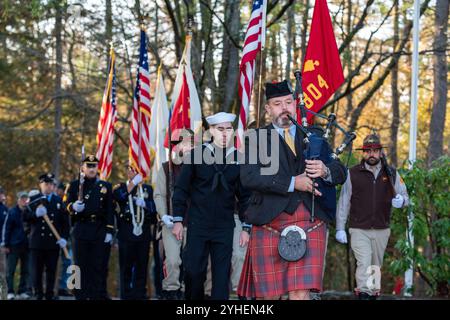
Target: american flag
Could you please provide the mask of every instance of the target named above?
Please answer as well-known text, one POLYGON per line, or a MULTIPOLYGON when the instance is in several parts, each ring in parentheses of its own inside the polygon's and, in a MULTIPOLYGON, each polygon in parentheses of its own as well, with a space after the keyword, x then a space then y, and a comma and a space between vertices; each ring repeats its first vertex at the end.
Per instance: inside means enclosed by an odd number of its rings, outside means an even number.
POLYGON ((267 0, 255 0, 253 3, 250 19, 248 25, 244 43, 243 53, 240 65, 239 89, 238 90, 241 101, 240 115, 238 125, 238 148, 242 140, 243 132, 247 127, 247 123, 254 79, 256 66, 256 59, 257 55, 265 45, 265 37, 266 15, 267 0))
POLYGON ((98 124, 97 139, 97 152, 96 156, 99 160, 99 164, 100 178, 105 180, 110 176, 112 168, 113 147, 114 137, 114 126, 116 122, 117 111, 116 104, 116 86, 115 63, 115 55, 113 50, 111 47, 110 56, 108 78, 106 84, 103 97, 100 116, 98 124))
POLYGON ((150 137, 149 131, 150 123, 151 109, 150 84, 146 37, 145 30, 141 29, 140 36, 140 48, 139 63, 137 71, 136 84, 133 101, 132 120, 130 131, 130 135, 129 154, 130 162, 142 175, 144 179, 150 175, 151 167, 151 160, 150 137))

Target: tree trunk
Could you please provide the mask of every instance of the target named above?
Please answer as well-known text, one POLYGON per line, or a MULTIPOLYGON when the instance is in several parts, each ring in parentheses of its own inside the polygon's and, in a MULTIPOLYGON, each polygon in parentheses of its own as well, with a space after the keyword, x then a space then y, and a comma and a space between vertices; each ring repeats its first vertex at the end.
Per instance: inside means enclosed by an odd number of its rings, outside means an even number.
POLYGON ((59 179, 60 171, 61 150, 62 134, 62 127, 61 123, 62 113, 61 84, 63 59, 62 27, 63 10, 61 0, 54 3, 56 11, 54 33, 56 42, 55 43, 56 60, 55 69, 55 108, 54 128, 55 130, 55 146, 52 166, 52 170, 56 178, 59 179))
MULTIPOLYGON (((398 87, 398 63, 393 68, 391 72, 391 82, 392 104, 392 120, 390 134, 391 132, 390 158, 391 164, 396 167, 398 165, 397 152, 397 139, 400 121, 400 109, 398 87)), ((399 40, 399 2, 400 1, 396 0, 394 8, 394 24, 393 47, 394 52, 398 46, 399 40)))
POLYGON ((292 54, 292 50, 293 38, 295 37, 294 32, 294 15, 295 5, 292 5, 288 10, 287 34, 287 42, 286 51, 287 49, 286 56, 287 56, 286 60, 285 75, 285 79, 290 79, 291 77, 291 72, 292 54))
POLYGON ((307 44, 306 40, 307 36, 308 24, 308 18, 310 6, 310 0, 304 0, 304 10, 302 23, 301 38, 301 60, 299 65, 299 69, 302 69, 306 52, 306 48, 307 44))
POLYGON ((447 36, 449 9, 449 0, 437 0, 435 14, 435 36, 433 45, 434 53, 433 61, 434 73, 434 77, 433 108, 431 116, 430 129, 430 134, 427 155, 428 165, 431 166, 432 162, 438 158, 443 154, 443 138, 445 125, 447 96, 448 92, 447 81, 447 72, 448 68, 446 58, 447 36))
MULTIPOLYGON (((222 65, 219 72, 218 95, 217 104, 218 102, 220 109, 226 112, 230 112, 236 99, 239 76, 239 49, 233 44, 228 35, 224 31, 223 40, 222 65)), ((238 0, 226 1, 225 16, 225 22, 230 32, 230 35, 235 39, 239 39, 240 25, 240 1, 238 0)))
MULTIPOLYGON (((111 0, 106 0, 105 21, 105 40, 104 38, 105 51, 106 61, 108 61, 109 57, 110 47, 112 40, 113 28, 112 11, 111 0)), ((106 64, 106 74, 108 71, 108 67, 106 64)))

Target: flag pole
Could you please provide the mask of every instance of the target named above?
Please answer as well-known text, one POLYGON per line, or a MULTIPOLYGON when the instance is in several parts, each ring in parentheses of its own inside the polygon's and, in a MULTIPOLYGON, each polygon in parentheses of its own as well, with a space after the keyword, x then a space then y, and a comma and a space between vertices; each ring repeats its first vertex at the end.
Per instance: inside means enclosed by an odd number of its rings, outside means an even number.
POLYGON ((263 50, 264 48, 262 46, 260 53, 259 73, 258 90, 258 95, 257 112, 256 125, 258 129, 260 126, 260 110, 261 98, 262 76, 263 54, 263 50))
POLYGON ((264 54, 265 45, 266 27, 266 18, 267 4, 267 0, 264 0, 262 14, 263 14, 262 19, 261 44, 260 59, 259 69, 258 94, 257 112, 256 125, 258 129, 260 126, 260 119, 261 99, 262 77, 263 56, 264 54))
MULTIPOLYGON (((412 65, 411 97, 410 102, 410 126, 409 149, 409 170, 413 170, 413 166, 416 159, 417 133, 417 129, 418 99, 418 56, 419 34, 420 3, 420 0, 414 0, 413 32, 413 42, 412 65)), ((410 257, 409 262, 409 268, 405 271, 404 278, 405 276, 404 296, 412 296, 412 291, 414 271, 414 262, 410 257)), ((411 203, 408 210, 408 220, 407 241, 409 248, 414 248, 414 241, 413 226, 414 214, 412 208, 412 203, 411 203)))

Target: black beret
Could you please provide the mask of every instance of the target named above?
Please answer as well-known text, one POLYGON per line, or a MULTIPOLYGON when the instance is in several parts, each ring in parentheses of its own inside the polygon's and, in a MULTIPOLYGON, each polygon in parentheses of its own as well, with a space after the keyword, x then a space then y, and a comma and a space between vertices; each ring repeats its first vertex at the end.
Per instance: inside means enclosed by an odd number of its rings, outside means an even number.
POLYGON ((282 82, 276 83, 266 83, 265 86, 265 92, 266 100, 277 97, 284 96, 288 95, 293 93, 291 85, 287 80, 283 80, 282 82))

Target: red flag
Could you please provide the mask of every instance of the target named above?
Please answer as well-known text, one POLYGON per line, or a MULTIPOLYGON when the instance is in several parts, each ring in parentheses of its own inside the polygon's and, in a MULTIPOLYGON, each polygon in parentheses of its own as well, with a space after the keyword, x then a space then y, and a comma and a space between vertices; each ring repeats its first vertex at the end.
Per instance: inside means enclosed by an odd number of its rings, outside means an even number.
MULTIPOLYGON (((197 133, 202 124, 201 111, 201 107, 191 68, 190 63, 191 42, 192 36, 190 35, 186 35, 186 43, 182 57, 178 69, 172 96, 171 100, 170 119, 170 131, 173 133, 177 129, 181 129, 188 128, 197 133)), ((165 138, 164 147, 169 148, 169 142, 168 130, 165 138)))
MULTIPOLYGON (((306 51, 302 75, 303 77, 302 86, 304 94, 304 101, 306 108, 318 113, 328 100, 340 86, 344 81, 343 72, 332 24, 326 0, 316 0, 314 10, 311 27, 309 40, 306 51)), ((309 123, 313 115, 308 112, 307 117, 309 123)))
MULTIPOLYGON (((170 123, 170 127, 172 132, 178 129, 190 128, 189 105, 190 105, 189 88, 187 82, 186 76, 187 75, 183 74, 183 80, 180 94, 173 108, 173 112, 171 116, 170 123)), ((166 134, 164 145, 167 149, 169 146, 169 136, 170 135, 166 134)))

